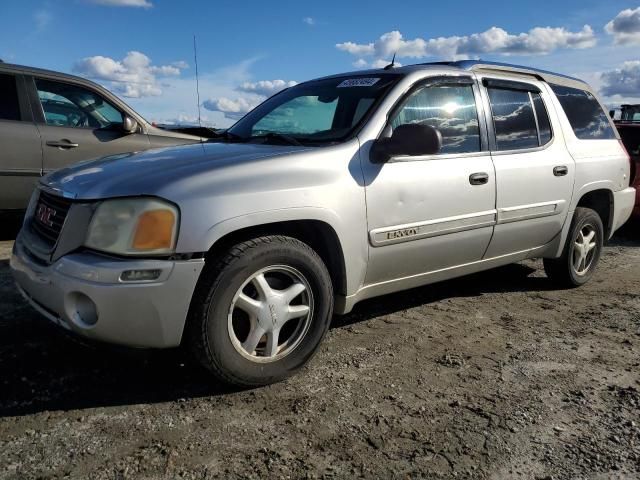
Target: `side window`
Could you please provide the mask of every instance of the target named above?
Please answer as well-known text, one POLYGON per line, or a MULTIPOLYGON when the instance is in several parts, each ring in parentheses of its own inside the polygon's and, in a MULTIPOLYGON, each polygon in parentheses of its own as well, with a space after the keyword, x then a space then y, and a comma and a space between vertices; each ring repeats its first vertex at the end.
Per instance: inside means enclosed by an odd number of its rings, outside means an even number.
POLYGON ((0 120, 7 120, 20 121, 21 118, 16 81, 16 77, 14 75, 4 74, 0 74, 0 120))
POLYGON ((551 141, 552 137, 552 131, 549 117, 540 93, 531 93, 538 126, 540 145, 545 145, 551 141))
POLYGON ((504 88, 488 88, 496 139, 497 150, 510 150, 534 148, 539 146, 538 134, 534 112, 529 92, 522 90, 512 90, 504 88))
POLYGON ((85 88, 70 84, 40 79, 36 79, 36 86, 47 125, 83 128, 106 128, 123 123, 122 113, 97 94, 85 88))
POLYGON ((577 138, 582 139, 616 139, 615 133, 610 123, 607 115, 603 110, 596 98, 590 93, 583 90, 552 84, 551 87, 558 99, 568 119, 577 138))
POLYGON ((430 125, 442 133, 443 145, 440 153, 445 154, 476 152, 480 150, 480 133, 475 98, 472 85, 458 85, 452 84, 427 86, 416 91, 405 101, 400 110, 391 121, 391 125, 395 130, 399 125, 415 123, 430 125))

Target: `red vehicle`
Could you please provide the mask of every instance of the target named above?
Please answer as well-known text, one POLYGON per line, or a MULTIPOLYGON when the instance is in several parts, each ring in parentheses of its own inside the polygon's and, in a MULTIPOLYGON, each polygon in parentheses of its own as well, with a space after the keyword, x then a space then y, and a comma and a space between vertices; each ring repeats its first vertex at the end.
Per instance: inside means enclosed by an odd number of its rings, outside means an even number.
POLYGON ((631 185, 636 188, 636 204, 632 216, 640 221, 640 105, 622 105, 621 110, 621 119, 614 122, 618 130, 623 143, 631 159, 631 185))

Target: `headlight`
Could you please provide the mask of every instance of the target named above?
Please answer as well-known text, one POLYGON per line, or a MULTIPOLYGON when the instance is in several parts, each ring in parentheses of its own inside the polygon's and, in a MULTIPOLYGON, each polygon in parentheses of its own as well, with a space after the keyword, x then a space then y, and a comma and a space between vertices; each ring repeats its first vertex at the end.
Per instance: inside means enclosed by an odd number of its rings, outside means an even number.
POLYGON ((177 208, 171 204, 155 198, 110 199, 101 203, 95 211, 91 221, 85 245, 93 249, 121 255, 165 254, 174 253, 179 221, 179 213, 177 208))

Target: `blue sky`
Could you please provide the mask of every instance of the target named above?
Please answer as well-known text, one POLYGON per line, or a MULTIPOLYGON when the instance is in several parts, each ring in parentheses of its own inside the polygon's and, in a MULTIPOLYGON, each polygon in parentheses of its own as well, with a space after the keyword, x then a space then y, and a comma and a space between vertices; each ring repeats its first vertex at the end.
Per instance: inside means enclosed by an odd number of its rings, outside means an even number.
POLYGON ((585 78, 601 90, 610 104, 640 96, 640 2, 578 0, 497 3, 460 0, 453 2, 403 1, 348 1, 297 2, 134 0, 4 0, 0 5, 0 57, 8 62, 35 66, 88 76, 116 92, 148 119, 156 121, 192 121, 196 115, 192 36, 197 35, 203 114, 209 124, 226 126, 269 94, 294 82, 383 63, 396 51, 402 64, 457 58, 480 58, 533 65, 585 78))

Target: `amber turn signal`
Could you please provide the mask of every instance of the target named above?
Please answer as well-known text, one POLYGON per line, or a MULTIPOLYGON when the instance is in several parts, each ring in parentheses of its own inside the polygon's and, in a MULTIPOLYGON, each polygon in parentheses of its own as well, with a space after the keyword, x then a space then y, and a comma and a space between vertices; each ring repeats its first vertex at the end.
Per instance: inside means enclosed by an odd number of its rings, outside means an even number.
POLYGON ((172 211, 164 209, 148 210, 141 214, 138 220, 132 246, 136 250, 144 251, 164 249, 169 249, 173 247, 174 235, 175 216, 172 211))

